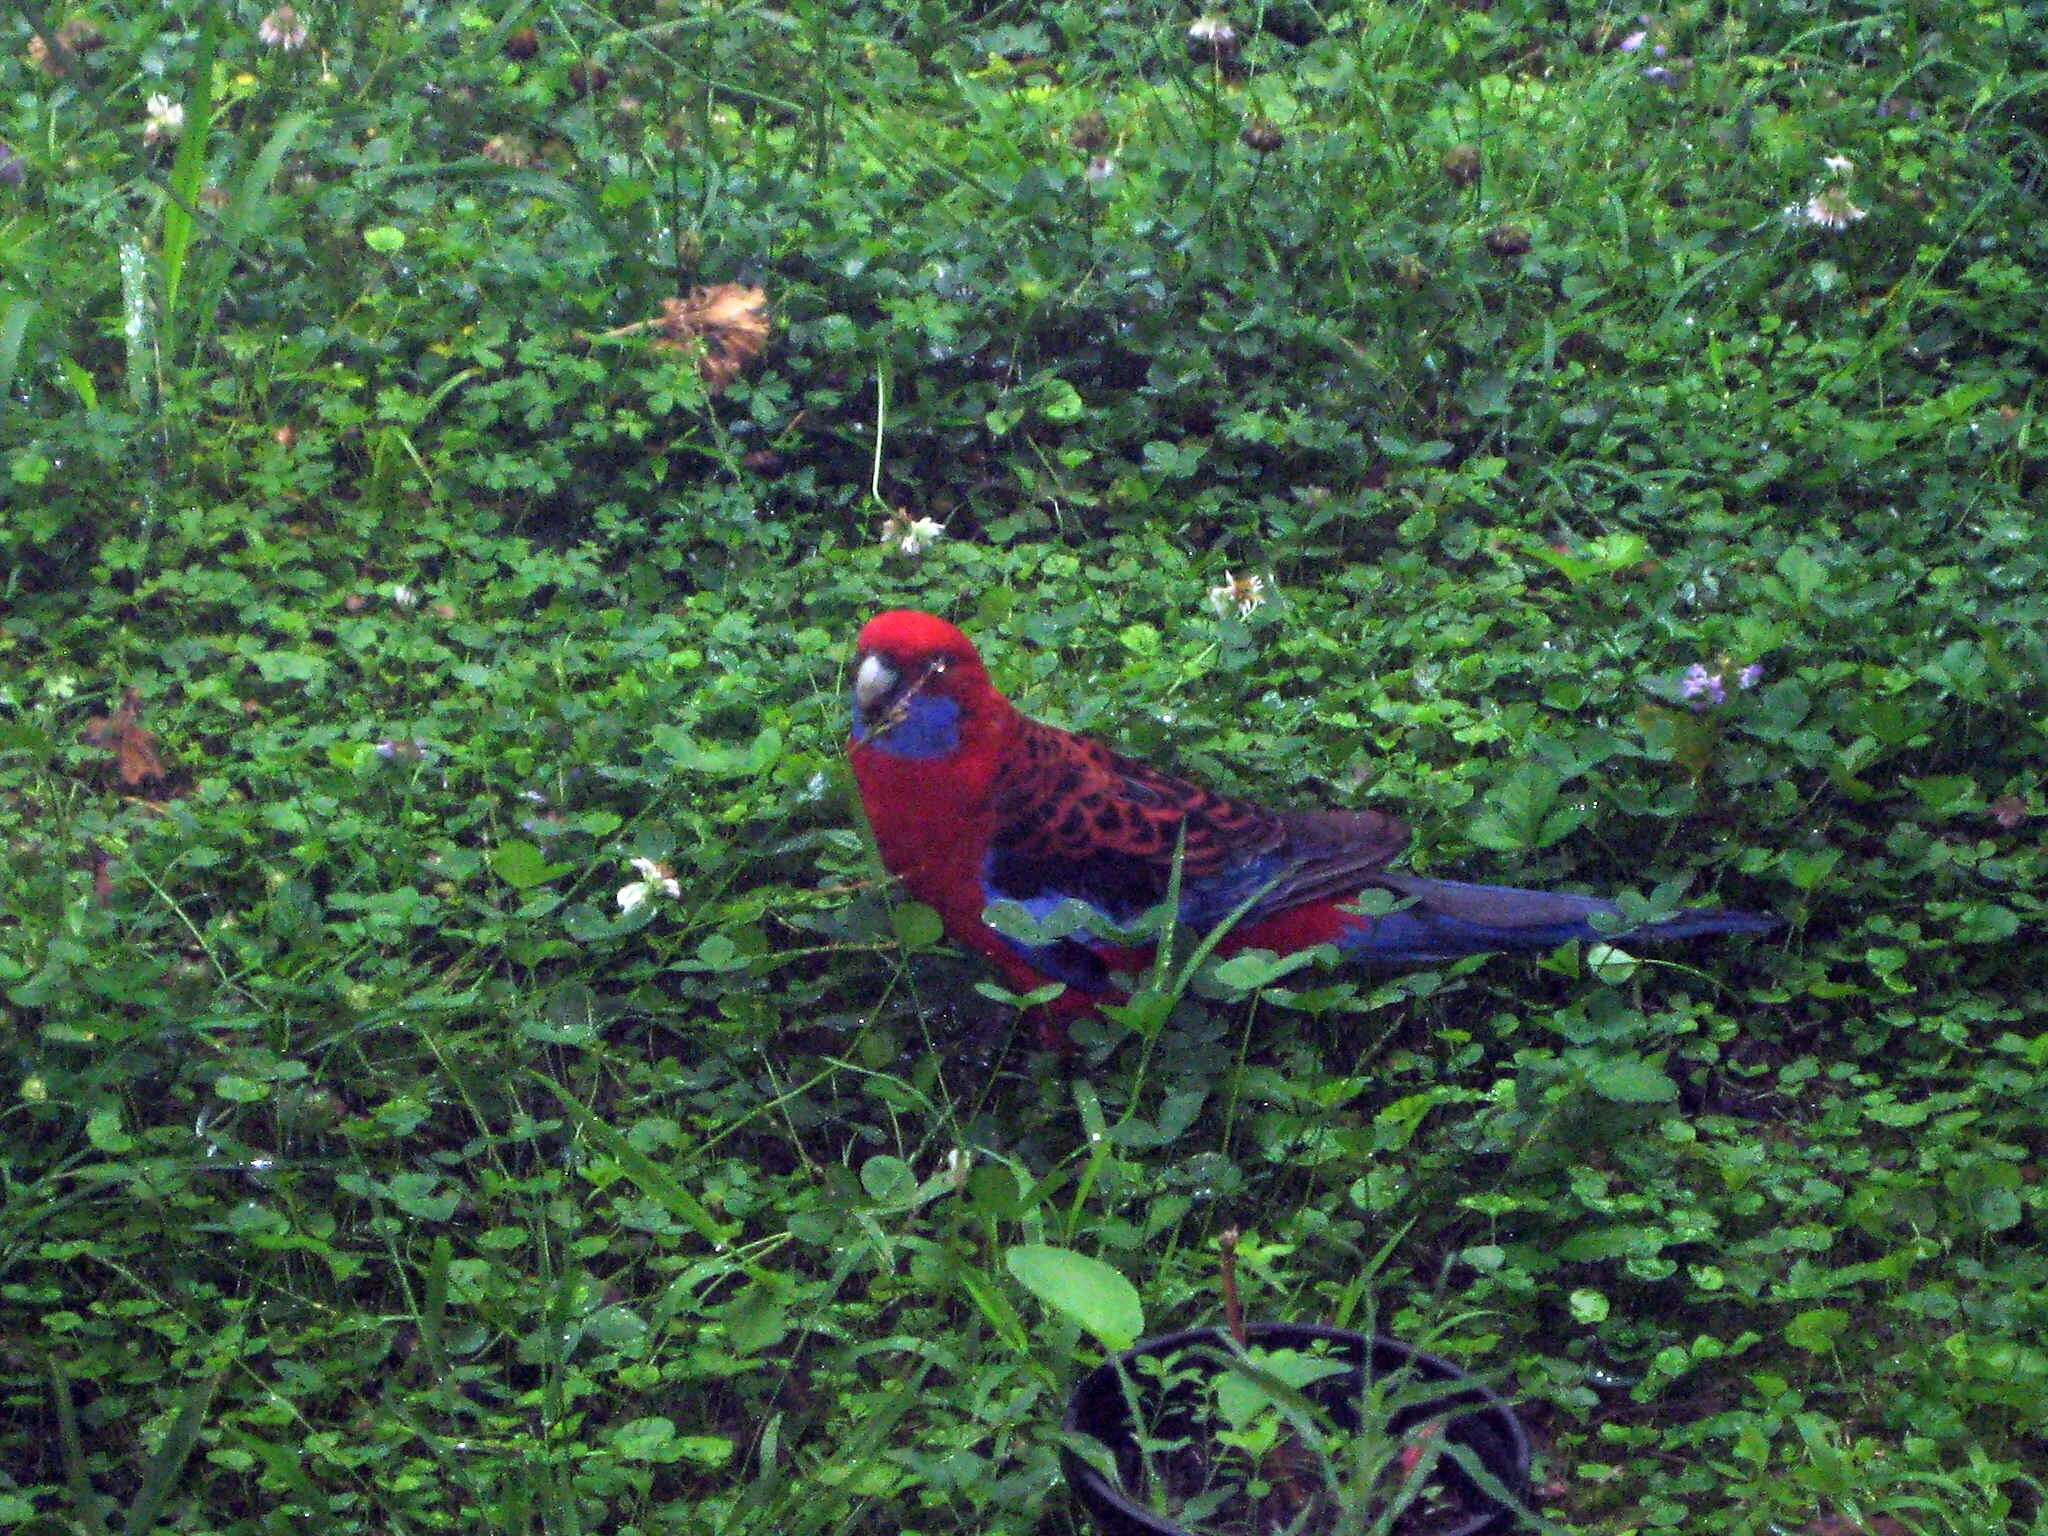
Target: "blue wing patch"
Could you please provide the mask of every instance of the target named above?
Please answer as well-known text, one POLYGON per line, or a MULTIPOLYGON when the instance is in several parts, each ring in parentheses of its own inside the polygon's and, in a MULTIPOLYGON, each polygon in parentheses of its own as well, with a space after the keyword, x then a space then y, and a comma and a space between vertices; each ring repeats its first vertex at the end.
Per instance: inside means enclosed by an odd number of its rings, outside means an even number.
MULTIPOLYGON (((1050 979, 1061 981, 1080 991, 1092 994, 1105 994, 1114 991, 1105 962, 1083 941, 1067 937, 1046 945, 1031 945, 999 932, 998 937, 1031 966, 1050 979)), ((1005 901, 1021 907, 1035 922, 1044 924, 1068 903, 1077 903, 1112 924, 1117 917, 1103 909, 1098 903, 1062 892, 1040 890, 1027 892, 1005 889, 996 882, 995 871, 1001 866, 993 852, 984 865, 982 888, 985 906, 1005 901)))

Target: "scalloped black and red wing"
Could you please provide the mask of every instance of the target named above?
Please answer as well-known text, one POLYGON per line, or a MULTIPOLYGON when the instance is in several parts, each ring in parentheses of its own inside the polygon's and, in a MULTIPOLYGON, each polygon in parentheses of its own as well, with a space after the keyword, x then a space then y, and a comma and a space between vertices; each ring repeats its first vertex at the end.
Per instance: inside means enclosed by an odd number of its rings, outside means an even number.
POLYGON ((1065 899, 1086 902, 1117 922, 1128 922, 1166 897, 1176 851, 1184 837, 1180 915, 1192 928, 1211 928, 1249 900, 1248 923, 1308 902, 1352 896, 1406 847, 1410 834, 1400 821, 1375 811, 1280 813, 1224 796, 1118 755, 1099 743, 1025 719, 997 787, 997 827, 985 880, 989 896, 1047 909, 1065 899))

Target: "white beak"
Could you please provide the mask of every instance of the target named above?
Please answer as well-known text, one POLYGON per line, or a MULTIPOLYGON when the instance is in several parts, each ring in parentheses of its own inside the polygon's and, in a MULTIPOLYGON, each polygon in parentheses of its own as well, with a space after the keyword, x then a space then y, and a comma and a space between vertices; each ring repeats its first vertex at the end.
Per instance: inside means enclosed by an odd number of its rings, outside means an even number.
POLYGON ((862 661, 857 671, 854 684, 856 704, 861 711, 870 710, 895 687, 898 677, 897 671, 879 656, 870 655, 862 661))

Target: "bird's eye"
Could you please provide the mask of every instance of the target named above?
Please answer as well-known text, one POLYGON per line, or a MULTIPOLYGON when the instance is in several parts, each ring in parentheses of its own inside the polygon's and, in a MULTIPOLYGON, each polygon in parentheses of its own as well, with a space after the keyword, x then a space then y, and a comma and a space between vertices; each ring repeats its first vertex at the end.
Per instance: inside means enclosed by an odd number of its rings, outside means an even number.
POLYGON ((933 675, 942 674, 948 669, 949 663, 944 657, 936 658, 930 663, 929 670, 933 675))

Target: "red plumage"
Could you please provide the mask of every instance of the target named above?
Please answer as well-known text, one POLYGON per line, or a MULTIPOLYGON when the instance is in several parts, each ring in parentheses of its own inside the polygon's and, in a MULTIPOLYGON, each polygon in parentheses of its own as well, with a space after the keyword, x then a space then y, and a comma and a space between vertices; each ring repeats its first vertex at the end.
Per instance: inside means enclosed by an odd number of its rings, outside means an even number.
MULTIPOLYGON (((972 643, 954 626, 929 614, 896 610, 874 618, 858 636, 852 767, 885 865, 916 899, 936 909, 953 939, 993 962, 1013 988, 1025 992, 1057 979, 1069 989, 1050 1006, 1049 1036, 1064 1039, 1058 1023, 1121 993, 1111 974, 1141 966, 1148 957, 1080 936, 1031 949, 997 934, 982 918, 992 900, 1015 900, 1042 917, 1065 901, 1080 901, 1117 923, 1127 923, 1165 899, 1177 851, 1181 860, 1180 917, 1196 931, 1237 919, 1218 951, 1260 948, 1284 953, 1331 943, 1381 965, 1427 964, 1493 949, 1536 949, 1595 935, 1588 918, 1616 908, 1594 898, 1425 879, 1388 868, 1410 841, 1402 822, 1374 811, 1280 812, 1221 795, 1116 754, 1101 744, 1023 717, 994 686, 972 643), (1373 887, 1410 899, 1412 906, 1375 920, 1344 909, 1373 887)), ((1686 913, 1644 931, 1659 937, 1769 929, 1773 920, 1705 911, 1686 913)))

